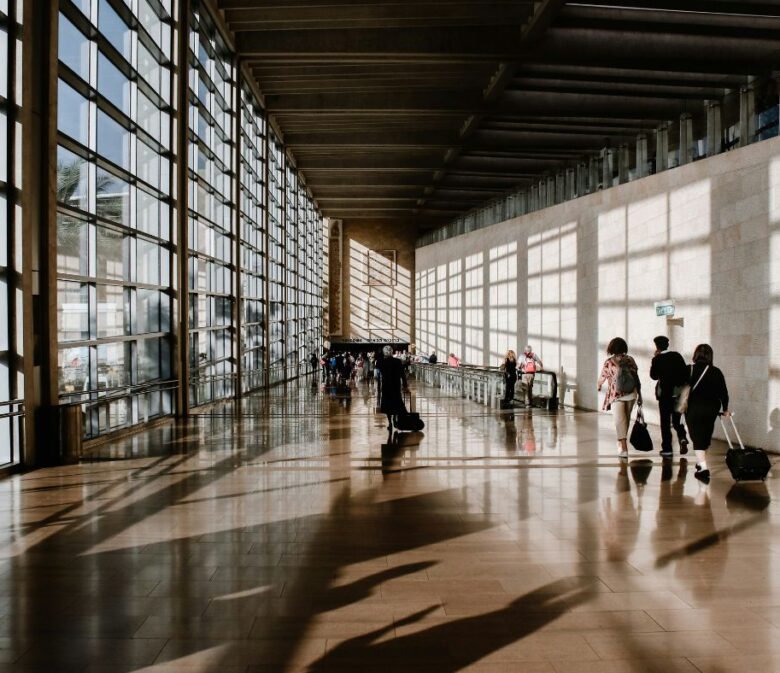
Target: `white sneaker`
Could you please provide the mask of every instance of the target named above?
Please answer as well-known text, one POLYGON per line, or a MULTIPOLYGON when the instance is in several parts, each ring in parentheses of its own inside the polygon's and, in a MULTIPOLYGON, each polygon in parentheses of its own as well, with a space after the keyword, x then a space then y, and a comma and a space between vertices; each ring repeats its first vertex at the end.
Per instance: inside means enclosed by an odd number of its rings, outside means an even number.
POLYGON ((628 459, 628 452, 626 451, 620 451, 618 455, 620 459, 628 459))

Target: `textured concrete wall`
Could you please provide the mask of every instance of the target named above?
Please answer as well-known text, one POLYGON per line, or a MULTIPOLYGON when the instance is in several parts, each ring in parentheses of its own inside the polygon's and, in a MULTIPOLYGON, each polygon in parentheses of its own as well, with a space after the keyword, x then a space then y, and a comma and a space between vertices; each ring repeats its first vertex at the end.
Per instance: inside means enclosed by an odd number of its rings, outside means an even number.
POLYGON ((530 342, 543 358, 547 368, 558 371, 568 386, 566 402, 593 409, 600 407, 595 385, 608 339, 624 335, 640 366, 646 391, 652 392, 648 372, 655 334, 669 334, 675 348, 689 360, 697 343, 708 342, 715 348, 716 364, 724 370, 739 423, 748 442, 780 451, 780 139, 774 139, 591 195, 417 250, 416 266, 417 342, 420 348, 454 352, 475 364, 497 364, 503 351, 530 342), (678 321, 671 323, 655 315, 654 302, 670 298, 675 301, 678 321))
POLYGON ((414 315, 412 307, 416 231, 402 228, 389 227, 386 222, 344 221, 342 242, 343 296, 342 337, 410 341, 414 333, 414 315), (392 270, 391 285, 369 285, 368 280, 368 270, 367 256, 370 251, 378 251, 374 260, 387 260, 379 265, 381 274, 391 270, 391 255, 383 255, 381 251, 395 251, 395 266, 392 270))

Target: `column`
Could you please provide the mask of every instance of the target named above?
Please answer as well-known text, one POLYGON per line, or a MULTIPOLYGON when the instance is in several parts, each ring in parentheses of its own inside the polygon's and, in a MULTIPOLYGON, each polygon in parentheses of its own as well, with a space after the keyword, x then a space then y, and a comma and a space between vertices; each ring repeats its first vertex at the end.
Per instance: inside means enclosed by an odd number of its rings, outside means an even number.
POLYGON ((576 184, 575 188, 577 197, 582 196, 588 193, 588 165, 584 162, 577 163, 576 172, 576 184))
POLYGON ((613 184, 615 154, 614 150, 610 148, 605 148, 602 152, 603 161, 602 168, 602 185, 604 189, 609 189, 613 184))
POLYGON ((646 134, 641 134, 637 136, 636 143, 636 172, 637 178, 645 177, 649 174, 648 157, 648 140, 646 134))
POLYGON ((691 114, 685 113, 680 117, 679 128, 679 146, 680 166, 689 163, 693 160, 693 120, 691 114))
POLYGON ((707 146, 707 156, 714 156, 722 152, 723 147, 722 132, 722 109, 719 101, 707 101, 706 106, 707 146))
POLYGON ((623 144, 617 150, 618 158, 617 156, 618 166, 618 180, 619 184, 624 184, 630 181, 630 154, 628 144, 623 144))
POLYGON ((669 129, 667 124, 663 124, 656 129, 656 173, 666 170, 668 167, 668 156, 669 148, 668 135, 669 129))
POLYGON ((601 187, 600 162, 600 156, 596 155, 590 158, 589 167, 589 192, 593 192, 598 191, 601 187))
POLYGON ((739 147, 743 147, 753 142, 756 131, 755 95, 754 83, 750 77, 751 81, 745 86, 740 89, 740 130, 739 147))

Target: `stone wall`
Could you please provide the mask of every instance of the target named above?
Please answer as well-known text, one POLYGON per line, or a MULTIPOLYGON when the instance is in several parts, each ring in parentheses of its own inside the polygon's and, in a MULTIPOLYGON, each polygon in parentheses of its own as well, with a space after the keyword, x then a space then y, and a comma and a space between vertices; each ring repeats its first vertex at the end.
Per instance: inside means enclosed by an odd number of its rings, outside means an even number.
POLYGON ((710 342, 727 379, 738 421, 748 442, 780 451, 780 139, 773 139, 584 197, 417 250, 416 265, 417 344, 422 350, 452 351, 474 364, 498 364, 504 351, 531 343, 549 368, 558 372, 567 389, 565 402, 593 410, 601 406, 595 386, 607 342, 614 336, 625 336, 641 368, 646 392, 653 392, 648 374, 654 335, 669 334, 675 348, 689 360, 697 343, 710 342), (654 302, 674 299, 677 313, 672 321, 655 315, 654 302))
POLYGON ((410 341, 414 333, 414 314, 412 308, 416 229, 387 226, 387 222, 344 221, 342 232, 342 304, 341 331, 331 333, 332 341, 340 337, 395 341, 410 341))

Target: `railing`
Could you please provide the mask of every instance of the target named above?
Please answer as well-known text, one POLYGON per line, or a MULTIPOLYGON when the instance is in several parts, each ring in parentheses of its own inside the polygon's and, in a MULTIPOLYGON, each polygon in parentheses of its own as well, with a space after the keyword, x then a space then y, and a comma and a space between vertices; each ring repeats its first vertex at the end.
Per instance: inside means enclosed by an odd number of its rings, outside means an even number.
MULTIPOLYGON (((163 394, 178 389, 178 383, 174 378, 146 383, 76 391, 59 394, 59 405, 70 420, 66 424, 80 424, 80 435, 85 439, 91 439, 156 418, 167 415, 172 412, 172 404, 165 402, 163 394), (144 396, 161 394, 153 406, 145 406, 132 400, 143 400, 144 396), (80 407, 82 414, 68 415, 66 408, 80 407), (130 401, 123 408, 120 403, 125 400, 130 401)), ((65 435, 76 431, 69 427, 65 435)), ((151 397, 144 404, 152 405, 151 397)))
MULTIPOLYGON (((498 408, 504 393, 504 375, 498 367, 479 367, 468 365, 454 367, 444 364, 414 363, 412 369, 416 379, 432 386, 439 387, 446 393, 477 402, 491 408, 498 408)), ((534 394, 539 396, 557 400, 558 394, 557 375, 553 372, 541 371, 536 373, 534 384, 534 394)))
POLYGON ((0 401, 0 466, 7 466, 16 463, 19 459, 21 446, 25 412, 23 400, 0 401))

